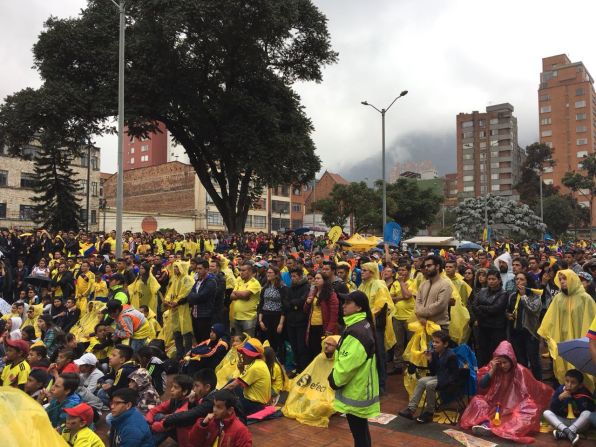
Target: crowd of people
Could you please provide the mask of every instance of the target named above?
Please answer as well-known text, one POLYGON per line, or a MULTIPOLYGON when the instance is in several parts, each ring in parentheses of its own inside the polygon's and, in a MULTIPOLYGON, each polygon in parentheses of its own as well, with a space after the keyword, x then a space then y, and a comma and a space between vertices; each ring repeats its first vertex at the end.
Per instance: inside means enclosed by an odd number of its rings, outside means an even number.
POLYGON ((247 422, 282 415, 316 426, 336 412, 345 413, 356 447, 372 445, 367 419, 378 415, 389 375, 402 375, 411 401, 398 415, 421 424, 430 422, 442 402, 470 387, 474 392, 461 417, 460 425, 480 436, 494 436, 530 443, 542 420, 553 426, 553 437, 578 444, 581 433, 596 423, 592 375, 584 374, 557 354, 557 343, 588 336, 596 358, 596 250, 587 242, 554 243, 501 241, 467 253, 443 249, 374 248, 365 252, 352 252, 348 246, 330 243, 325 236, 194 233, 184 235, 171 231, 122 235, 123 256, 115 257, 117 233, 101 234, 37 231, 29 233, 3 229, 0 235, 0 264, 2 385, 19 388, 45 406, 50 423, 70 445, 104 445, 94 429, 107 423, 111 446, 154 446, 170 438, 182 446, 252 446, 247 422))

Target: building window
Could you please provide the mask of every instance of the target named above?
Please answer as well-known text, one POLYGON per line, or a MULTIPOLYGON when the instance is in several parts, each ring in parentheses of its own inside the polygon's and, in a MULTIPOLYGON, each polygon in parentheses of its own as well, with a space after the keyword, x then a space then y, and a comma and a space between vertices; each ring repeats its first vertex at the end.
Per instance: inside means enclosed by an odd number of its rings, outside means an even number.
POLYGON ((553 183, 553 179, 545 179, 543 180, 546 185, 552 185, 553 183))
POLYGON ((490 142, 490 146, 493 147, 498 147, 499 145, 499 144, 498 140, 491 140, 490 142))
POLYGON ((80 163, 81 167, 86 167, 88 166, 87 159, 88 161, 88 157, 87 155, 83 155, 82 157, 81 155, 81 159, 80 163))
POLYGON ((90 223, 91 224, 97 224, 97 210, 91 210, 90 223))
POLYGON ((31 205, 20 205, 19 215, 19 219, 22 220, 33 220, 34 212, 34 207, 31 205))
POLYGON ((478 126, 480 127, 484 127, 485 125, 485 121, 483 120, 479 120, 478 122, 478 126))
POLYGON ((25 188, 30 189, 34 188, 37 182, 34 174, 26 173, 21 173, 21 180, 20 182, 21 188, 25 188))
POLYGON ((500 185, 496 184, 497 185, 493 184, 491 186, 491 190, 494 191, 499 191, 500 189, 500 185))
POLYGON ((494 118, 490 120, 490 124, 493 125, 498 124, 498 120, 499 122, 498 118, 494 118))
POLYGON ((295 195, 300 196, 302 192, 300 188, 298 187, 293 189, 293 195, 295 195))
POLYGON ((6 203, 0 203, 0 218, 4 218, 5 220, 6 216, 7 207, 6 203))
POLYGON ((148 162, 149 160, 149 156, 147 155, 142 155, 141 158, 141 162, 148 162))
POLYGON ((288 202, 275 200, 271 200, 271 208, 272 212, 277 213, 288 213, 289 206, 288 202))
POLYGON ((91 193, 93 197, 97 197, 98 195, 98 183, 96 182, 91 182, 91 193))
POLYGON ((486 131, 480 131, 479 133, 479 137, 481 138, 485 138, 486 136, 486 131))
POLYGON ((463 143, 462 149, 463 147, 464 151, 466 149, 473 149, 474 145, 473 143, 463 143))
POLYGON ((551 112, 551 105, 548 105, 540 107, 540 113, 547 113, 551 112))
POLYGON ((586 145, 587 143, 587 139, 585 138, 581 138, 576 140, 576 145, 586 145))
POLYGON ((466 139, 471 138, 473 138, 473 132, 463 132, 462 134, 462 138, 466 139))
POLYGON ((472 160, 473 158, 473 154, 464 154, 463 157, 464 160, 472 160))
POLYGON ((82 194, 86 194, 87 192, 87 181, 83 179, 82 179, 80 180, 79 181, 79 189, 78 193, 82 194))
POLYGON ((468 164, 464 164, 463 169, 465 171, 473 171, 474 169, 474 165, 468 164))
POLYGON ((295 212, 301 212, 302 210, 302 205, 299 203, 292 203, 292 211, 295 212))
POLYGON ((480 142, 479 147, 482 148, 486 148, 487 144, 485 140, 484 142, 480 142))
POLYGON ((576 114, 576 120, 585 120, 586 118, 586 113, 578 113, 580 114, 576 114))
POLYGON ((135 149, 136 148, 132 147, 130 149, 130 154, 134 154, 135 153, 135 149))
POLYGON ((147 152, 149 150, 149 146, 146 144, 145 144, 141 146, 141 152, 147 152))
POLYGON ((541 132, 541 136, 544 137, 552 136, 552 130, 545 130, 541 132))
POLYGON ((474 180, 474 176, 470 175, 466 175, 468 176, 463 176, 463 181, 472 181, 474 180))
POLYGON ((542 118, 540 122, 541 125, 550 125, 552 121, 551 118, 542 118))
POLYGON ((97 171, 100 169, 99 166, 99 158, 94 156, 94 157, 91 158, 91 166, 92 170, 97 171))
POLYGON ((583 125, 579 125, 581 126, 576 126, 576 132, 586 132, 587 130, 587 126, 583 125))
POLYGON ((586 102, 585 100, 575 101, 575 108, 581 108, 586 106, 586 102))
POLYGON ((578 151, 576 154, 577 158, 582 158, 587 156, 588 154, 588 152, 586 151, 578 151))
POLYGON ((206 198, 206 203, 209 204, 214 204, 214 202, 210 195, 208 194, 210 193, 207 193, 206 198))
POLYGON ((546 145, 550 148, 553 148, 553 143, 549 141, 542 143, 546 145))
POLYGON ((545 173, 549 173, 553 172, 553 167, 551 166, 546 166, 543 168, 543 172, 545 173))
POLYGON ((254 215, 253 218, 253 228, 265 228, 266 226, 266 216, 254 215))
POLYGON ((491 174, 491 180, 498 180, 499 178, 499 174, 491 174))
POLYGON ((494 162, 490 164, 491 169, 498 169, 499 167, 499 162, 494 162))
POLYGON ((135 160, 133 156, 130 160, 130 164, 134 164, 135 160))
POLYGON ((541 95, 539 99, 541 101, 548 101, 550 100, 550 96, 548 95, 541 95))
POLYGON ((474 122, 472 121, 467 121, 462 123, 462 128, 469 128, 474 126, 474 122))
POLYGON ((474 186, 464 186, 463 191, 466 192, 473 192, 474 190, 474 186))
POLYGON ((4 187, 7 186, 8 172, 9 171, 4 170, 0 170, 0 187, 4 187))
POLYGON ((585 92, 583 87, 578 87, 580 88, 576 88, 575 96, 576 94, 576 96, 580 96, 584 95, 585 92))
POLYGON ((207 214, 207 224, 210 225, 223 225, 223 219, 220 213, 216 212, 208 211, 207 214))

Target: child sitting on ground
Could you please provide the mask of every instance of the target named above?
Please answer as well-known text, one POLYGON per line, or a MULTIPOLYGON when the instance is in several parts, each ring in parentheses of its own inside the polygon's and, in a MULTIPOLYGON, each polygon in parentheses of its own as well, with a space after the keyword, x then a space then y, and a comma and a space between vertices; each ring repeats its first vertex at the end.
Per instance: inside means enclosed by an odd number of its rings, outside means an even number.
POLYGON ((28 378, 27 382, 25 385, 24 390, 28 395, 34 399, 38 399, 42 391, 47 385, 50 379, 49 374, 45 371, 40 369, 36 369, 31 371, 28 378))
POLYGON ((432 421, 436 403, 436 395, 438 391, 445 390, 457 380, 458 368, 457 355, 449 348, 450 338, 447 331, 440 330, 432 333, 432 344, 433 350, 426 353, 429 364, 430 375, 420 378, 417 383, 407 408, 399 412, 400 417, 401 416, 412 420, 424 392, 426 391, 426 404, 424 410, 416 420, 418 423, 426 423, 432 421))
POLYGON ((93 422, 94 414, 93 409, 85 402, 73 407, 64 409, 66 416, 65 428, 62 432, 62 436, 69 446, 76 447, 104 447, 104 444, 97 434, 92 431, 89 427, 93 422))
POLYGON ((213 397, 216 390, 217 378, 213 370, 209 369, 202 369, 195 373, 193 380, 193 399, 190 400, 188 410, 180 412, 167 416, 163 421, 164 428, 168 430, 179 427, 183 427, 192 426, 199 418, 203 418, 213 411, 213 397))
POLYGON ((288 379, 284 369, 276 357, 274 349, 268 346, 264 348, 264 358, 271 375, 272 390, 273 398, 272 405, 276 405, 279 399, 281 393, 288 390, 288 379))
POLYGON ((543 413, 544 417, 549 424, 555 428, 553 435, 556 440, 567 439, 574 445, 578 442, 579 438, 578 433, 584 429, 588 428, 590 424, 590 416, 595 408, 594 401, 589 391, 583 384, 584 377, 582 373, 574 368, 566 372, 564 380, 564 385, 560 385, 555 391, 550 404, 550 408, 543 413), (573 419, 566 418, 569 414, 569 407, 573 415, 573 419))
POLYGON ((236 414, 238 406, 238 400, 234 393, 228 390, 215 391, 213 412, 197 422, 191 429, 189 440, 192 445, 198 447, 208 447, 224 445, 227 447, 252 447, 252 436, 248 429, 238 418, 236 414))
POLYGON ((168 438, 171 437, 177 441, 180 447, 191 447, 188 441, 189 432, 191 427, 186 427, 178 426, 173 429, 166 431, 164 424, 164 419, 169 415, 181 412, 187 412, 189 405, 189 396, 193 388, 193 379, 186 375, 176 375, 173 380, 170 390, 170 400, 165 401, 151 409, 145 417, 146 420, 150 426, 155 446, 159 445, 168 438))

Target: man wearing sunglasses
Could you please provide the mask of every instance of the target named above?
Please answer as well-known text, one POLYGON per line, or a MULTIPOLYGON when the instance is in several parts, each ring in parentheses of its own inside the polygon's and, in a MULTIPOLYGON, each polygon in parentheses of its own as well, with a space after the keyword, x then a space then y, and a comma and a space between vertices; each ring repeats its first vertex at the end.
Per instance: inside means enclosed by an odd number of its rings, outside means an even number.
POLYGON ((451 283, 446 279, 441 276, 443 265, 443 261, 439 256, 433 255, 426 256, 422 265, 425 278, 418 290, 415 307, 415 313, 421 324, 425 325, 427 321, 431 321, 441 326, 442 330, 448 330, 449 324, 449 305, 451 298, 451 283))

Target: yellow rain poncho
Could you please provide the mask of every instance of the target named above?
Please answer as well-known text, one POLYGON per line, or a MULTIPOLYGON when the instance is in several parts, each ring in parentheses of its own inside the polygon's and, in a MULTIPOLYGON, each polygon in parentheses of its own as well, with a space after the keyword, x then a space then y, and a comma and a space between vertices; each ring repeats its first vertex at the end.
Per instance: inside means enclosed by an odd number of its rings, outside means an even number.
POLYGON ((43 304, 36 305, 30 305, 28 309, 33 309, 33 318, 25 318, 22 323, 21 329, 28 326, 32 326, 34 328, 36 337, 39 338, 41 337, 41 331, 37 325, 37 321, 38 317, 42 314, 43 310, 43 304))
POLYGON ((217 380, 217 389, 220 389, 224 386, 231 380, 239 377, 240 373, 238 366, 240 356, 237 350, 242 344, 231 348, 215 369, 217 380))
MULTIPOLYGON (((194 282, 192 278, 188 274, 188 267, 184 265, 189 263, 177 261, 173 263, 172 274, 168 288, 164 299, 164 303, 177 303, 186 297, 192 289, 194 282)), ((172 309, 170 309, 171 313, 171 318, 172 332, 179 332, 182 334, 192 333, 192 325, 190 311, 188 303, 179 305, 172 309)))
POLYGON ((9 387, 0 387, 0 436, 3 446, 18 446, 25 445, 29 447, 69 447, 66 443, 52 426, 46 412, 42 406, 20 389, 9 387))
MULTIPOLYGON (((469 311, 463 303, 463 299, 460 292, 463 290, 466 294, 468 293, 466 288, 469 287, 463 280, 461 281, 466 287, 460 286, 458 288, 458 277, 454 280, 450 279, 444 272, 440 275, 451 283, 452 297, 454 304, 450 305, 449 312, 450 316, 449 333, 452 340, 459 344, 464 343, 468 340, 471 330, 469 324, 470 316, 469 311)), ((457 272, 455 276, 459 275, 461 277, 457 272)))
POLYGON ((95 276, 92 272, 88 271, 84 273, 82 271, 77 277, 75 284, 75 295, 77 308, 81 311, 81 314, 85 314, 87 311, 87 301, 91 294, 95 292, 95 276))
POLYGON ((453 279, 450 278, 451 281, 458 293, 461 298, 461 302, 465 308, 469 298, 472 293, 472 288, 465 281, 462 275, 457 272, 455 274, 455 278, 453 279))
POLYGON ((162 315, 163 328, 159 333, 157 339, 164 341, 166 355, 170 358, 174 358, 176 354, 175 344, 173 336, 171 317, 171 310, 165 310, 162 315))
MULTIPOLYGON (((291 382, 288 396, 284 406, 281 411, 285 417, 294 419, 303 424, 318 427, 328 427, 330 416, 334 413, 333 402, 335 398, 335 392, 328 384, 328 377, 333 368, 334 357, 329 358, 321 351, 313 360, 302 373, 298 374, 291 382)), ((323 343, 329 339, 333 339, 337 345, 341 336, 330 336, 325 339, 323 343)))
POLYGON ((131 305, 137 309, 142 305, 146 305, 149 309, 155 313, 157 312, 157 295, 160 289, 160 284, 150 271, 149 273, 147 282, 143 281, 140 274, 138 275, 134 282, 128 286, 128 290, 131 305))
POLYGON ((372 272, 373 278, 367 281, 362 281, 358 289, 367 295, 373 315, 375 315, 382 310, 383 306, 387 305, 385 332, 384 333, 385 350, 391 349, 396 343, 396 339, 393 327, 392 319, 395 309, 395 307, 385 282, 380 279, 380 275, 377 263, 373 262, 362 264, 362 268, 372 272))
MULTIPOLYGON (((557 343, 578 338, 585 336, 596 313, 596 305, 590 295, 586 293, 576 273, 570 269, 558 271, 554 280, 556 285, 560 288, 560 275, 564 275, 567 282, 567 294, 562 291, 555 296, 548 309, 538 330, 538 334, 547 341, 549 352, 553 360, 554 375, 560 383, 564 382, 565 371, 576 368, 559 357, 557 343)), ((584 382, 589 388, 593 390, 593 376, 586 374, 584 382)))
POLYGON ((157 336, 162 330, 162 328, 158 321, 157 322, 156 313, 150 308, 149 307, 148 317, 147 315, 147 320, 149 324, 150 334, 148 338, 153 339, 157 338, 157 336))
POLYGON ((105 303, 97 301, 91 301, 89 304, 87 313, 81 315, 81 317, 74 326, 70 329, 70 333, 74 334, 77 341, 83 343, 89 341, 89 337, 94 333, 95 326, 103 319, 104 315, 102 311, 105 307, 105 303))
MULTIPOLYGON (((404 351, 403 359, 419 367, 428 367, 428 361, 424 352, 428 351, 431 343, 431 334, 441 329, 435 322, 427 321, 426 325, 422 326, 420 322, 415 321, 408 324, 408 330, 414 334, 408 343, 404 351)), ((424 375, 418 369, 412 374, 404 372, 404 385, 410 397, 415 388, 418 379, 424 375)))

